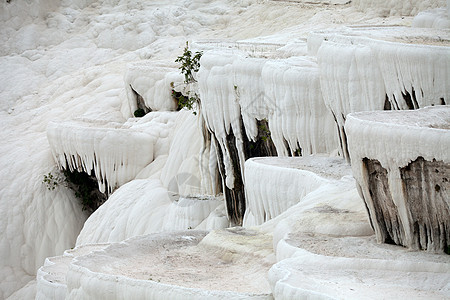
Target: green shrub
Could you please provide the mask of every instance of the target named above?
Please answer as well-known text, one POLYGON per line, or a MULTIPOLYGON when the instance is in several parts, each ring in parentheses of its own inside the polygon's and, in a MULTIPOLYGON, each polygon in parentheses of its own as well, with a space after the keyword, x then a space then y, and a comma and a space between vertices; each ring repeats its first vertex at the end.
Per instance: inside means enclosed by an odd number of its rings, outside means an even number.
MULTIPOLYGON (((199 70, 200 66, 200 59, 203 53, 198 51, 194 53, 190 50, 188 42, 186 42, 186 46, 182 55, 177 57, 176 62, 181 64, 179 68, 181 72, 184 76, 184 83, 187 85, 196 82, 194 75, 199 70)), ((172 91, 172 96, 177 103, 179 110, 186 108, 190 110, 193 110, 195 106, 195 103, 199 103, 200 99, 196 93, 190 93, 189 95, 185 95, 180 92, 174 91, 174 85, 175 84, 171 83, 172 91)), ((193 113, 196 114, 196 112, 193 113)))
POLYGON ((46 175, 45 174, 42 182, 46 185, 48 190, 54 190, 61 183, 66 187, 74 191, 76 197, 79 198, 83 206, 82 210, 89 210, 94 211, 102 204, 107 200, 107 194, 101 193, 98 189, 98 184, 95 176, 88 175, 87 173, 83 172, 64 170, 59 176, 55 175, 50 172, 46 175), (63 180, 63 174, 65 178, 63 180))
POLYGON ((189 46, 187 41, 186 46, 182 55, 177 57, 178 58, 174 61, 182 64, 179 68, 184 76, 185 78, 184 83, 187 84, 191 83, 196 81, 193 75, 199 70, 200 66, 200 59, 203 53, 198 51, 193 55, 192 51, 189 50, 189 46))
MULTIPOLYGON (((194 104, 199 102, 199 99, 197 95, 196 94, 192 97, 189 97, 184 95, 180 92, 176 92, 176 91, 172 89, 172 95, 173 99, 177 102, 178 108, 178 110, 181 110, 182 108, 186 108, 189 110, 195 109, 194 108, 194 104)), ((193 112, 193 114, 196 114, 196 112, 193 112)))

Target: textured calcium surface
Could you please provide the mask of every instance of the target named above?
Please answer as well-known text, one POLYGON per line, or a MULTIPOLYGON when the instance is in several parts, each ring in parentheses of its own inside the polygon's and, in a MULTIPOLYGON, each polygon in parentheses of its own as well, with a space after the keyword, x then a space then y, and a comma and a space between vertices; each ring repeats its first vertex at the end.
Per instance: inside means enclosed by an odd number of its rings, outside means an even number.
MULTIPOLYGON (((243 102, 251 101, 252 94, 264 88, 264 93, 287 98, 283 109, 289 110, 297 95, 287 95, 285 82, 304 80, 313 86, 317 85, 318 76, 314 58, 286 60, 286 57, 306 54, 306 40, 310 32, 356 25, 410 25, 412 16, 384 18, 376 11, 390 7, 395 8, 384 15, 397 14, 404 10, 407 15, 446 4, 442 1, 354 1, 350 4, 330 7, 321 1, 314 5, 281 1, 260 1, 250 0, 227 2, 217 0, 173 1, 169 3, 146 1, 85 1, 32 0, 28 1, 3 1, 0 5, 0 141, 0 273, 0 298, 24 299, 33 298, 36 288, 35 274, 46 258, 61 254, 66 249, 73 247, 87 216, 75 195, 61 182, 55 190, 49 191, 42 182, 44 174, 58 172, 45 134, 49 121, 62 124, 70 120, 96 120, 98 129, 110 122, 125 124, 137 135, 150 136, 153 141, 153 161, 143 168, 144 157, 137 157, 142 169, 138 174, 128 169, 124 172, 137 178, 117 189, 110 200, 116 204, 102 210, 87 223, 79 240, 97 242, 124 238, 149 231, 166 217, 160 212, 169 206, 174 227, 220 228, 228 225, 223 207, 214 199, 195 199, 195 193, 217 195, 216 150, 213 145, 202 146, 201 130, 194 132, 195 117, 189 112, 182 113, 162 112, 172 108, 165 83, 177 80, 161 69, 149 70, 154 62, 165 61, 163 67, 173 67, 172 63, 182 52, 186 40, 211 40, 211 44, 239 44, 238 50, 231 54, 212 56, 208 67, 206 50, 204 64, 211 76, 211 107, 207 107, 208 126, 223 134, 237 120, 231 118, 240 114, 229 100, 235 93, 234 85, 227 82, 236 76, 247 85, 235 85, 242 90, 243 102), (137 96, 131 88, 144 99, 149 107, 160 112, 151 114, 139 120, 131 118, 137 96), (124 210, 117 226, 112 220, 102 220, 100 212, 107 218, 121 214, 121 204, 124 210), (124 195, 124 203, 114 198, 116 193, 124 195), (234 66, 234 62, 248 64, 249 70, 245 66, 234 66), (263 64, 260 59, 265 57, 271 60, 263 64), (147 211, 132 208, 133 203, 147 211), (174 193, 185 197, 172 199, 174 193), (223 69, 214 71, 213 64, 223 69), (285 87, 278 91, 276 85, 285 87), (144 191, 156 196, 144 195, 144 191), (271 69, 276 76, 271 78, 271 69), (354 8, 365 8, 363 12, 354 8), (303 69, 305 74, 296 72, 303 69)), ((321 152, 335 147, 336 141, 328 138, 329 115, 318 120, 316 112, 322 112, 321 103, 310 106, 302 101, 307 92, 301 83, 296 91, 303 97, 296 100, 315 112, 315 120, 303 120, 307 110, 298 112, 293 122, 293 113, 272 122, 278 150, 283 153, 282 136, 292 147, 296 142, 309 144, 304 149, 321 152), (293 130, 304 122, 316 125, 297 133, 293 130), (321 132, 327 134, 319 146, 313 134, 321 132)), ((416 87, 422 87, 440 97, 443 90, 447 101, 446 75, 425 67, 445 64, 432 53, 427 61, 416 60, 410 55, 394 60, 402 63, 398 70, 416 87), (409 76, 404 61, 417 64, 430 78, 416 84, 417 76, 409 76)), ((263 108, 246 112, 246 135, 254 136, 253 114, 259 117, 269 111, 263 108)), ((102 156, 100 164, 109 167, 122 160, 110 149, 105 149, 107 157, 102 156)), ((401 86, 393 74, 389 75, 394 66, 386 66, 389 82, 394 87, 401 86)), ((311 88, 309 99, 327 98, 322 87, 320 92, 311 88)), ((74 140, 81 141, 90 139, 97 129, 86 129, 85 136, 74 140)), ((93 161, 92 142, 87 150, 89 158, 84 162, 93 161)), ((341 55, 348 61, 348 54, 331 52, 332 57, 341 55)), ((69 121, 70 127, 79 133, 83 130, 69 121)), ((399 37, 407 29, 397 26, 399 37)), ((124 145, 137 137, 124 137, 124 145)), ((400 91, 408 90, 411 84, 406 84, 400 91)), ((384 35, 382 28, 372 30, 384 35)), ((447 46, 435 40, 437 46, 447 46)), ((361 98, 362 91, 353 95, 361 98)), ((233 186, 231 177, 226 184, 233 186)), ((357 35, 367 35, 360 30, 357 35)), ((432 36, 444 36, 438 32, 432 36)), ((76 142, 69 147, 74 150, 76 142)))

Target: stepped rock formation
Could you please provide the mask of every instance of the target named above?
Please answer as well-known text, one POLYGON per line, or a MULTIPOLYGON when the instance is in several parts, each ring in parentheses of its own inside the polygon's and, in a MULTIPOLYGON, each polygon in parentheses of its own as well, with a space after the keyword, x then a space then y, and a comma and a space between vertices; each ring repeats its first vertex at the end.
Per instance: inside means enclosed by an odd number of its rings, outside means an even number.
POLYGON ((414 249, 423 249, 439 252, 447 251, 450 244, 450 200, 449 196, 450 158, 449 150, 450 144, 450 106, 436 106, 412 111, 369 112, 349 114, 347 121, 346 128, 348 134, 353 173, 359 184, 379 242, 395 243, 414 249))
POLYGON ((0 137, 0 299, 111 299, 128 298, 163 299, 217 299, 382 298, 417 297, 442 299, 450 297, 450 264, 446 252, 448 248, 448 115, 450 63, 449 9, 442 0, 359 1, 333 0, 260 1, 176 0, 171 2, 131 0, 60 1, 56 0, 5 1, 0 4, 0 118, 2 127, 0 137), (89 216, 61 172, 63 168, 90 173, 110 198, 89 216), (192 51, 203 52, 195 82, 185 85, 175 60, 188 40, 192 51), (200 99, 192 110, 180 109, 173 94, 196 93, 200 99), (48 188, 42 175, 51 173, 56 181, 48 188))

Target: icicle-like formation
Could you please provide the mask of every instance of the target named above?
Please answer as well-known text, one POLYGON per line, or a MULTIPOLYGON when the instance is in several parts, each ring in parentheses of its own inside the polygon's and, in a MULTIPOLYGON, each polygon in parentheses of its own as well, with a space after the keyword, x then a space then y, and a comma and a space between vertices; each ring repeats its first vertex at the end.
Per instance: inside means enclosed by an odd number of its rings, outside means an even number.
POLYGON ((320 89, 319 70, 315 62, 307 58, 296 57, 281 61, 268 61, 264 66, 262 74, 265 91, 265 103, 268 110, 269 128, 276 148, 279 155, 294 155, 295 150, 299 154, 305 155, 321 153, 330 153, 337 148, 337 139, 334 133, 335 125, 331 113, 325 106, 320 89))
POLYGON ((382 109, 385 99, 385 94, 384 87, 380 71, 374 54, 370 47, 362 45, 343 44, 332 42, 323 42, 318 51, 318 61, 320 68, 320 82, 324 100, 326 104, 330 109, 337 124, 342 154, 346 157, 348 157, 346 146, 346 137, 343 128, 345 121, 346 115, 351 112, 358 111, 382 109))
POLYGON ((450 170, 450 106, 437 106, 414 111, 390 112, 362 112, 349 115, 345 127, 348 137, 353 173, 360 186, 372 220, 378 242, 387 242, 399 244, 416 249, 427 249, 431 251, 442 251, 449 246, 450 236, 450 214, 448 197, 450 170))
POLYGON ((131 180, 147 165, 153 160, 153 148, 155 139, 151 136, 145 133, 128 129, 120 128, 120 124, 114 123, 104 124, 101 128, 101 124, 76 121, 59 123, 50 122, 47 129, 47 137, 50 144, 53 156, 60 168, 67 168, 71 171, 75 170, 82 171, 92 175, 91 172, 93 170, 98 181, 100 191, 105 193, 106 189, 110 193, 116 188, 131 180))
POLYGON ((236 139, 237 148, 242 149, 242 151, 238 151, 243 154, 243 149, 240 123, 241 117, 239 104, 236 100, 236 94, 233 82, 233 61, 237 59, 237 55, 232 53, 216 52, 212 53, 208 52, 203 55, 201 59, 201 67, 198 76, 198 83, 201 100, 201 112, 208 128, 214 135, 223 153, 223 161, 225 169, 225 183, 228 188, 232 189, 234 185, 235 170, 233 168, 231 159, 227 145, 226 137, 232 132, 236 139))
POLYGON ((321 87, 325 102, 332 112, 338 125, 342 150, 345 156, 348 157, 344 127, 346 115, 352 112, 362 111, 400 109, 415 109, 431 105, 445 104, 450 97, 449 76, 449 64, 450 48, 441 46, 419 45, 382 41, 369 38, 350 36, 332 36, 321 41, 317 33, 313 38, 311 49, 317 48, 316 44, 321 43, 318 53, 321 87))
POLYGON ((215 176, 217 172, 217 163, 214 150, 209 147, 203 147, 201 129, 198 125, 198 117, 186 110, 176 112, 151 112, 134 124, 131 128, 143 130, 150 135, 162 130, 153 138, 158 140, 154 146, 155 159, 138 174, 135 179, 116 190, 107 201, 92 214, 86 222, 77 240, 78 245, 103 242, 118 242, 130 237, 156 232, 197 228, 208 230, 228 227, 229 223, 224 210, 222 197, 214 197, 218 189, 214 180, 203 180, 203 176, 215 176), (169 124, 163 127, 163 121, 169 124))
POLYGON ((250 157, 276 154, 285 156, 318 153, 329 153, 337 148, 337 139, 334 133, 334 124, 332 116, 324 105, 320 91, 318 65, 310 59, 295 57, 288 59, 274 59, 250 58, 237 49, 226 51, 208 51, 202 57, 200 70, 198 74, 202 114, 208 127, 218 144, 219 165, 223 166, 222 173, 227 204, 235 203, 228 207, 228 212, 238 220, 242 217, 240 210, 244 207, 243 191, 244 165, 245 160, 250 157), (275 144, 263 149, 268 153, 252 152, 252 143, 269 139, 275 144))
MULTIPOLYGON (((222 141, 231 128, 238 140, 242 140, 240 124, 241 117, 244 126, 247 139, 254 141, 258 134, 257 120, 268 119, 271 135, 279 155, 288 155, 297 150, 302 150, 304 154, 321 153, 329 153, 336 149, 337 141, 333 132, 334 124, 332 116, 324 105, 320 91, 319 75, 317 64, 310 59, 297 57, 283 60, 269 60, 257 58, 246 58, 232 54, 227 55, 215 52, 207 52, 202 59, 202 67, 199 74, 199 83, 202 100, 202 109, 203 115, 210 130, 222 141), (224 114, 218 114, 219 109, 223 108, 224 114), (221 62, 227 59, 226 63, 221 62)), ((227 180, 227 185, 232 189, 232 180, 227 180)))
POLYGON ((446 0, 375 0, 353 0, 352 5, 362 10, 373 9, 377 10, 381 13, 385 15, 416 15, 420 11, 431 8, 442 7, 446 6, 446 0))
POLYGON ((431 105, 435 105, 446 104, 450 98, 450 47, 422 45, 394 43, 392 42, 380 42, 378 41, 373 43, 372 48, 376 55, 385 86, 387 95, 391 104, 394 109, 416 109, 431 105))
POLYGON ((328 181, 310 172, 287 167, 283 167, 266 164, 260 162, 261 159, 251 159, 246 162, 246 171, 245 175, 246 185, 246 195, 247 207, 245 216, 243 226, 248 227, 259 225, 277 216, 292 206, 300 202, 304 196, 328 181))
POLYGON ((260 58, 247 58, 241 57, 233 62, 232 75, 233 73, 234 78, 232 78, 233 86, 235 90, 236 98, 240 107, 243 122, 246 134, 248 139, 254 141, 258 134, 256 119, 262 120, 268 116, 271 110, 275 110, 267 105, 264 87, 264 83, 262 79, 262 71, 267 60, 260 58))
POLYGON ((222 176, 222 185, 225 198, 227 211, 231 222, 238 224, 242 222, 242 217, 245 210, 245 200, 243 186, 243 167, 245 160, 243 137, 244 131, 240 108, 239 104, 236 99, 236 90, 233 83, 233 77, 232 66, 233 62, 236 58, 236 54, 232 52, 222 52, 213 54, 206 53, 202 56, 200 70, 198 74, 198 85, 201 101, 201 112, 206 124, 205 125, 211 133, 211 138, 215 143, 215 149, 220 172, 222 176))
POLYGON ((183 81, 183 77, 175 66, 165 62, 150 62, 146 64, 141 61, 137 63, 129 64, 124 78, 126 91, 128 100, 128 104, 132 113, 140 107, 147 111, 172 111, 177 109, 177 103, 173 100, 171 92, 172 86, 178 85, 183 81), (139 103, 141 101, 144 103, 139 103))
POLYGON ((293 157, 277 157, 255 158, 247 160, 245 166, 245 186, 247 207, 243 226, 248 227, 261 224, 279 215, 291 207, 301 202, 303 198, 312 192, 320 188, 331 184, 345 176, 351 174, 350 166, 341 158, 333 158, 322 156, 293 157))

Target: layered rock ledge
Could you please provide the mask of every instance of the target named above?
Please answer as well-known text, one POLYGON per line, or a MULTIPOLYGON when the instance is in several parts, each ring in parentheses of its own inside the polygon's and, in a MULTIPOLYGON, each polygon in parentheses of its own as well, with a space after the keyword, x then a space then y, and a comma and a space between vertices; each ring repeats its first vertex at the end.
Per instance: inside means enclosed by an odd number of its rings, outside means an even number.
POLYGON ((154 155, 153 151, 155 138, 148 134, 137 130, 132 130, 121 124, 114 122, 81 119, 62 122, 49 122, 47 129, 47 136, 54 159, 60 169, 65 169, 82 171, 95 176, 98 181, 100 191, 110 193, 118 187, 131 180, 146 166, 153 161, 154 155))
POLYGON ((267 277, 267 272, 274 262, 271 235, 257 231, 238 228, 230 228, 211 232, 192 230, 135 237, 119 243, 82 246, 63 256, 50 258, 44 267, 39 270, 38 281, 38 299, 45 299, 46 295, 54 299, 206 299, 273 299, 267 277))
MULTIPOLYGON (((439 255, 423 252, 413 252, 397 246, 384 244, 376 244, 374 237, 331 237, 327 235, 304 235, 291 238, 283 247, 290 248, 292 256, 279 262, 272 267, 269 273, 269 277, 275 299, 398 299, 447 299, 450 295, 450 266, 447 255, 443 254, 439 255)), ((286 251, 280 247, 277 251, 286 251)))
MULTIPOLYGON (((246 161, 245 165, 245 169, 246 212, 244 219, 244 226, 249 226, 260 225, 267 221, 276 217, 301 201, 311 193, 319 189, 333 184, 339 182, 342 177, 347 176, 351 176, 351 168, 342 158, 314 155, 316 156, 290 157, 265 157, 253 158, 246 161)), ((351 183, 348 189, 352 189, 351 183)))
POLYGON ((355 113, 348 116, 345 128, 348 134, 353 173, 361 189, 361 193, 367 206, 378 242, 393 243, 415 249, 424 249, 435 252, 448 252, 450 243, 450 202, 448 194, 450 187, 450 129, 450 106, 436 106, 413 111, 367 112, 355 113))

